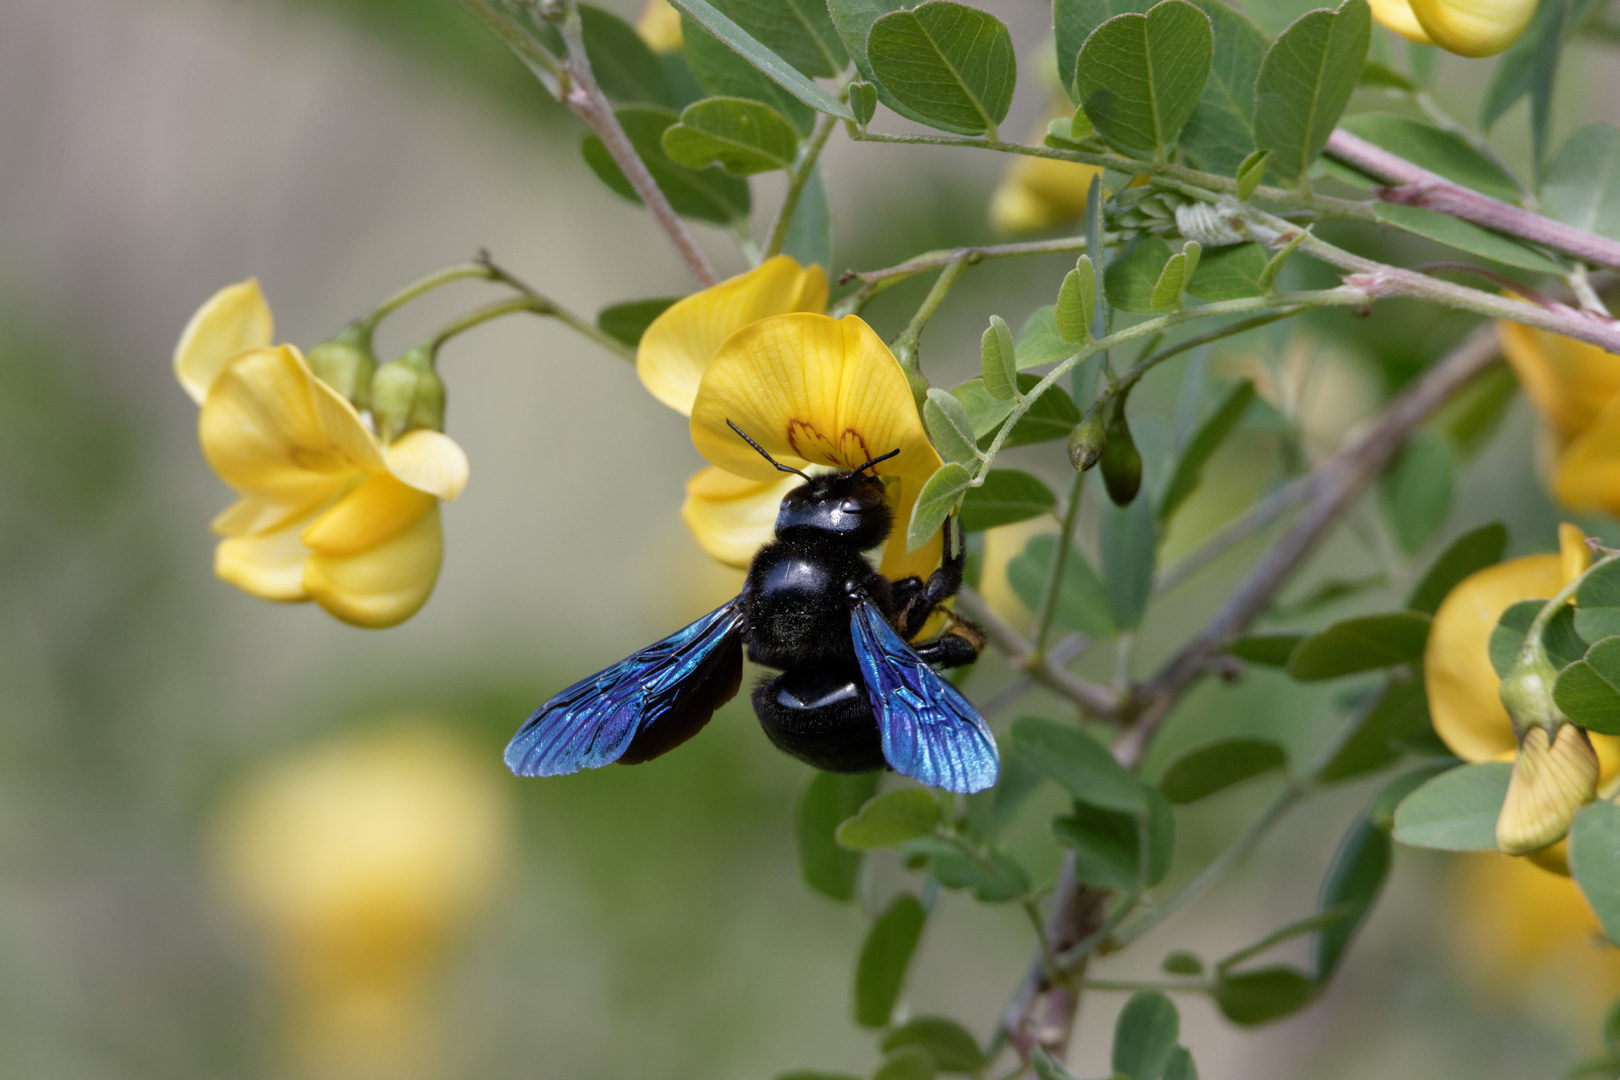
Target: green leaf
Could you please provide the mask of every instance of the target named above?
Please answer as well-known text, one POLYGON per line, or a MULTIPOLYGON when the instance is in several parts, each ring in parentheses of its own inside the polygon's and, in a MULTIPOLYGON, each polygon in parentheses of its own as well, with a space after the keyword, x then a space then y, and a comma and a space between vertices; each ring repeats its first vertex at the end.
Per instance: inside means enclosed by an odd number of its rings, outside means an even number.
POLYGON ((1285 667, 1294 650, 1304 638, 1303 634, 1278 633, 1252 635, 1239 640, 1227 648, 1228 653, 1248 663, 1272 667, 1285 667))
POLYGON ((1016 387, 1017 364, 1014 341, 1010 329, 1000 316, 991 315, 990 324, 981 337, 981 368, 985 389, 994 397, 1000 400, 1013 401, 1017 398, 1016 387))
POLYGON ((1179 1036, 1179 1013, 1165 994, 1155 991, 1139 991, 1131 996, 1117 1018, 1112 1053, 1112 1071, 1137 1080, 1160 1080, 1179 1036))
POLYGON ((1164 267, 1150 297, 1150 305, 1155 312, 1175 309, 1181 305, 1183 291, 1190 275, 1196 269, 1197 257, 1201 250, 1196 241, 1186 241, 1183 252, 1173 254, 1164 267))
POLYGON ((1601 922, 1610 942, 1620 942, 1620 806, 1601 800, 1586 806, 1578 812, 1570 829, 1569 861, 1572 876, 1601 922))
MULTIPOLYGON (((816 84, 706 0, 672 0, 673 4, 791 95, 814 110, 847 120, 855 119, 848 107, 816 84)), ((790 3, 792 0, 772 0, 777 3, 790 3)))
POLYGON ((1077 801, 1096 808, 1134 815, 1143 811, 1148 790, 1136 777, 1117 762, 1109 751, 1077 726, 1026 716, 1016 721, 1011 728, 1011 745, 1025 762, 1067 790, 1077 801))
POLYGON ((1600 734, 1620 735, 1620 637, 1608 637, 1595 642, 1580 661, 1571 664, 1559 672, 1553 688, 1554 703, 1576 724, 1600 734))
POLYGON ((805 75, 813 77, 834 77, 841 73, 849 61, 843 45, 829 17, 825 0, 715 0, 715 6, 760 43, 805 75))
POLYGON ((830 267, 833 259, 832 211, 825 187, 822 170, 818 163, 811 171, 803 187, 782 246, 782 253, 792 256, 803 266, 816 265, 830 267))
POLYGON ((1075 1076, 1044 1047, 1035 1045, 1030 1057, 1030 1063, 1038 1080, 1078 1080, 1075 1076))
MULTIPOLYGON (((1072 549, 1065 560, 1053 608, 1053 620, 1056 625, 1094 637, 1112 636, 1115 631, 1111 606, 1100 579, 1081 553, 1072 549)), ((1041 597, 1046 589, 1057 541, 1053 535, 1032 537, 1020 554, 1008 562, 1007 579, 1014 592, 1031 611, 1039 610, 1041 597)))
POLYGON ((684 55, 694 77, 708 97, 738 97, 762 102, 771 106, 788 119, 801 134, 808 134, 813 126, 815 111, 772 80, 689 16, 682 16, 684 55))
POLYGON ((1198 1070, 1190 1052, 1185 1046, 1176 1046, 1170 1054, 1163 1075, 1163 1080, 1199 1080, 1198 1070))
POLYGON ((1576 590, 1574 625, 1581 638, 1591 642, 1620 633, 1620 560, 1596 565, 1585 574, 1576 590))
POLYGON ((1081 48, 1075 80, 1081 104, 1098 134, 1124 152, 1165 159, 1196 105, 1209 74, 1213 38, 1209 16, 1185 0, 1163 0, 1143 14, 1117 14, 1092 32, 1081 48))
POLYGON ((849 89, 850 93, 849 99, 852 110, 855 114, 858 125, 864 128, 874 116, 878 100, 878 88, 872 83, 861 81, 851 82, 849 89))
POLYGON ((846 848, 859 851, 890 847, 931 834, 940 821, 940 805, 932 793, 923 788, 909 787, 888 792, 871 799, 861 806, 857 814, 840 825, 836 832, 837 843, 846 848))
POLYGON ((796 834, 801 875, 810 887, 834 899, 847 902, 852 899, 862 859, 859 853, 846 849, 836 841, 836 832, 841 823, 857 814, 863 805, 876 793, 880 773, 836 774, 816 770, 809 778, 798 801, 796 816, 796 834))
POLYGON ((1267 150, 1263 151, 1257 150, 1245 158, 1236 171, 1237 187, 1237 196, 1242 201, 1247 201, 1253 194, 1269 167, 1271 151, 1267 150))
POLYGON ((1031 368, 1065 359, 1077 352, 1076 347, 1066 341, 1059 335, 1054 306, 1048 305, 1036 309, 1027 317, 1018 334, 1015 346, 1016 361, 1019 369, 1031 368))
POLYGON ((1577 129, 1563 145, 1548 167, 1541 191, 1544 212, 1579 229, 1620 240, 1620 131, 1607 125, 1593 123, 1577 129))
POLYGON ((1113 622, 1120 629, 1134 629, 1139 625, 1151 597, 1158 541, 1157 522, 1149 499, 1138 499, 1123 508, 1108 502, 1103 509, 1101 548, 1102 580, 1114 615, 1113 622))
POLYGON ((1463 765, 1440 774, 1429 780, 1401 802, 1395 812, 1394 839, 1406 845, 1446 850, 1496 850, 1496 824, 1505 800, 1512 765, 1506 762, 1486 762, 1463 765))
POLYGON ((1064 341, 1077 343, 1087 340, 1089 327, 1096 303, 1096 274, 1090 256, 1082 255, 1077 262, 1077 268, 1068 272, 1061 285, 1054 314, 1057 332, 1064 341))
POLYGON ((1259 244, 1248 243, 1225 247, 1204 253, 1187 287, 1187 291, 1197 298, 1210 301, 1247 298, 1262 295, 1260 281, 1269 257, 1259 244))
POLYGON ((986 475, 984 485, 968 490, 961 509, 961 524, 965 532, 975 532, 1030 519, 1054 512, 1057 498, 1043 482, 1028 473, 1010 469, 991 469, 986 475))
POLYGON ((1406 744, 1432 731, 1423 679, 1418 676, 1402 679, 1391 678, 1380 693, 1356 713, 1354 729, 1319 775, 1322 782, 1329 783, 1355 778, 1384 767, 1397 759, 1406 744))
MULTIPOLYGON (((1009 448, 1066 438, 1081 418, 1073 399, 1061 387, 1052 386, 1032 403, 1003 445, 1009 448)), ((974 423, 975 431, 979 433, 979 449, 988 449, 996 431, 1012 410, 1013 402, 994 399, 985 388, 982 378, 975 378, 950 391, 963 403, 974 423)), ((1026 395, 1041 381, 1037 376, 1021 373, 1018 377, 1019 394, 1026 395)))
POLYGON ((1509 176, 1460 137, 1419 121, 1384 113, 1361 113, 1344 119, 1341 126, 1353 134, 1392 152, 1429 171, 1489 196, 1512 203, 1518 201, 1518 189, 1509 176))
POLYGON ((927 120, 895 97, 887 88, 876 84, 867 49, 868 38, 872 24, 882 15, 912 6, 916 0, 829 0, 828 4, 830 16, 863 80, 874 87, 877 99, 905 118, 927 124, 927 120))
POLYGON ((1147 809, 1136 814, 1105 810, 1077 802, 1070 815, 1052 820, 1053 838, 1071 850, 1077 879, 1093 887, 1135 894, 1161 881, 1169 867, 1174 849, 1175 834, 1174 817, 1167 801, 1155 791, 1144 788, 1147 809), (1147 866, 1142 865, 1144 818, 1147 823, 1147 866))
MULTIPOLYGON (((1512 604, 1501 614, 1488 642, 1489 658, 1498 677, 1504 677, 1514 664, 1523 644, 1527 630, 1545 603, 1546 599, 1531 599, 1512 604)), ((1581 659, 1589 647, 1587 640, 1577 632, 1579 615, 1577 609, 1566 606, 1557 611, 1543 633, 1542 642, 1555 666, 1561 669, 1581 659)), ((1609 609, 1591 609, 1587 614, 1596 615, 1609 609)), ((1593 637, 1610 636, 1602 633, 1593 637)))
MULTIPOLYGON (((662 145, 663 132, 677 121, 676 114, 668 110, 643 106, 629 106, 615 112, 632 145, 676 212, 681 215, 721 224, 746 218, 750 207, 749 191, 746 181, 711 170, 699 172, 678 165, 667 156, 662 145)), ((621 196, 639 204, 639 198, 598 137, 593 134, 584 139, 582 149, 587 164, 605 184, 621 196)))
POLYGON ((919 939, 926 917, 926 911, 916 897, 909 893, 900 893, 873 923, 864 942, 857 964, 855 995, 856 1020, 862 1027, 879 1028, 888 1024, 901 991, 909 963, 919 939))
POLYGON ((1413 664, 1421 662, 1430 626, 1430 617, 1418 612, 1403 611, 1347 619, 1309 636, 1293 651, 1288 664, 1288 674, 1300 681, 1318 681, 1399 664, 1413 664))
POLYGON ((1463 534, 1451 542, 1431 564, 1410 594, 1406 607, 1433 615, 1453 588, 1469 575, 1499 562, 1505 551, 1508 537, 1506 527, 1499 522, 1494 522, 1463 534))
POLYGON ((1385 784, 1369 805, 1367 812, 1368 819, 1387 834, 1392 834, 1394 829, 1394 816, 1399 804, 1406 797, 1433 777, 1454 767, 1458 763, 1452 759, 1424 765, 1402 774, 1385 784))
POLYGON ((740 98, 711 98, 690 105, 681 114, 680 122, 663 133, 663 146, 666 154, 678 164, 697 170, 717 163, 728 175, 743 176, 790 168, 797 152, 798 136, 791 124, 777 111, 762 103, 740 98))
POLYGON ((1205 966, 1203 962, 1196 954, 1182 950, 1176 950, 1166 955, 1161 963, 1161 969, 1168 974, 1173 974, 1191 976, 1198 976, 1204 974, 1205 966))
POLYGON ((922 411, 924 423, 933 444, 948 461, 969 463, 978 460, 978 453, 974 442, 973 423, 962 403, 951 394, 932 386, 927 392, 922 411))
POLYGON ((1268 43, 1266 38, 1253 23, 1220 0, 1193 0, 1211 21, 1213 33, 1212 69, 1180 141, 1194 167, 1226 175, 1235 175, 1239 180, 1239 200, 1246 200, 1264 172, 1263 162, 1246 192, 1243 167, 1256 155, 1253 131, 1254 86, 1268 43))
POLYGON ((1364 63, 1359 82, 1359 86, 1376 89, 1390 89, 1414 94, 1420 87, 1404 74, 1385 64, 1369 59, 1364 63))
POLYGON ((1519 385, 1509 366, 1505 364, 1492 364, 1487 370, 1469 382, 1444 406, 1437 412, 1433 421, 1465 458, 1477 455, 1499 428, 1510 407, 1519 399, 1519 385))
POLYGON ((1288 182, 1303 178, 1323 148, 1355 88, 1370 40, 1371 15, 1366 0, 1345 0, 1335 11, 1319 10, 1306 13, 1289 26, 1270 47, 1263 59, 1255 88, 1255 138, 1257 149, 1273 151, 1270 169, 1288 182))
POLYGON ((1153 313, 1153 294, 1161 274, 1171 255, 1169 245, 1157 235, 1146 234, 1133 241, 1124 254, 1108 265, 1105 274, 1105 284, 1108 302, 1120 310, 1144 314, 1153 313))
POLYGON ((580 4, 581 28, 592 73, 604 94, 615 104, 644 104, 678 109, 681 104, 661 64, 632 26, 616 15, 592 5, 580 4))
POLYGON ((1245 379, 1236 382, 1227 389, 1214 409, 1200 424, 1180 451, 1159 504, 1159 518, 1167 522, 1184 501, 1196 489, 1205 465, 1235 427, 1255 397, 1254 385, 1245 379))
POLYGON ((968 827, 974 834, 987 840, 996 837, 1012 823, 1040 785, 1041 775, 1019 759, 1009 755, 1003 759, 1000 774, 993 789, 966 796, 968 827))
POLYGON ((983 1070, 988 1063, 976 1039, 958 1023, 948 1018, 935 1016, 922 1016, 914 1018, 885 1036, 880 1047, 885 1054, 905 1046, 917 1046, 928 1052, 940 1071, 974 1074, 983 1070))
POLYGON ((1058 77, 1065 90, 1073 96, 1078 54, 1091 33, 1110 18, 1123 13, 1145 13, 1153 4, 1155 0, 1053 0, 1053 9, 1058 77))
POLYGON ((1562 270, 1558 263, 1535 250, 1490 230, 1447 214, 1418 207, 1387 203, 1376 203, 1373 207, 1379 220, 1402 230, 1468 253, 1506 265, 1545 274, 1560 274, 1562 270))
POLYGON ((1391 862, 1391 841, 1388 835, 1373 824, 1365 814, 1356 818, 1341 841, 1323 884, 1318 906, 1322 912, 1337 910, 1343 913, 1341 918, 1317 930, 1312 941, 1311 973, 1316 982, 1325 983, 1333 976, 1352 940, 1372 908, 1388 875, 1391 862))
POLYGON ((912 552, 922 547, 944 523, 970 485, 973 476, 968 469, 956 462, 947 462, 925 482, 913 510, 907 533, 907 549, 912 552))
POLYGON ((946 0, 929 0, 909 11, 893 11, 874 20, 866 40, 866 54, 876 82, 935 128, 966 134, 993 135, 1010 107, 1016 76, 1016 60, 1010 34, 1001 22, 985 12, 946 0))
POLYGON ((1007 851, 996 845, 981 853, 986 866, 953 848, 935 851, 929 859, 930 874, 945 888, 970 890, 979 901, 990 903, 1005 902, 1022 898, 1028 894, 1031 885, 1028 873, 1007 851))
POLYGON ((1411 438, 1383 475, 1380 492, 1385 513, 1399 546, 1408 553, 1417 552, 1443 524, 1450 511, 1456 466, 1455 455, 1447 441, 1435 432, 1423 431, 1411 438))
POLYGON ((790 1070, 792 1071, 777 1074, 772 1080, 862 1080, 862 1078, 843 1073, 834 1073, 817 1070, 790 1070))
POLYGON ((604 308, 598 313, 596 322, 599 329, 633 348, 637 346, 647 327, 665 310, 676 302, 680 297, 672 297, 623 302, 604 308))
POLYGON ((1184 804, 1197 801, 1256 776, 1286 768, 1287 756, 1282 747, 1268 739, 1236 738, 1203 746, 1180 757, 1167 769, 1159 783, 1159 789, 1172 804, 1184 804))
POLYGON ((1292 1014, 1311 1002, 1319 989, 1309 977, 1295 969, 1286 967, 1273 967, 1223 977, 1211 992, 1216 1004, 1226 1018, 1241 1026, 1257 1026, 1292 1014))

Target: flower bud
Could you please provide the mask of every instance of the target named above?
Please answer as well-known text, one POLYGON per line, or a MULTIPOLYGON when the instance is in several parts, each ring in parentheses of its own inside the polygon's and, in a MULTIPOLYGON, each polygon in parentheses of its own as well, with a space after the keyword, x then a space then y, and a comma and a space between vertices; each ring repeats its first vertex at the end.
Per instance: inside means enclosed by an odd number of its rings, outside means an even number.
POLYGON ((371 407, 380 438, 386 445, 407 431, 418 428, 443 431, 446 394, 444 384, 434 369, 434 357, 427 347, 418 346, 377 370, 371 385, 371 407))
POLYGON ((1067 448, 1069 460, 1075 469, 1082 472, 1095 466, 1103 455, 1106 443, 1106 435, 1102 421, 1093 410, 1073 430, 1069 437, 1067 448))
POLYGON ((346 398, 358 408, 367 408, 369 401, 372 379, 378 365, 372 347, 370 327, 356 322, 333 339, 316 346, 308 352, 306 359, 316 376, 346 398))
POLYGON ((1111 499, 1117 506, 1125 506, 1134 500, 1140 490, 1143 466, 1141 458, 1126 421, 1123 401, 1110 402, 1105 429, 1105 439, 1100 458, 1100 466, 1106 488, 1111 499))
POLYGON ((1551 696, 1557 671, 1543 654, 1523 656, 1502 680, 1500 698, 1512 721, 1518 744, 1506 798, 1496 827, 1497 848, 1510 855, 1522 855, 1547 847, 1565 836, 1577 811, 1595 797, 1600 765, 1586 732, 1568 721, 1551 696))

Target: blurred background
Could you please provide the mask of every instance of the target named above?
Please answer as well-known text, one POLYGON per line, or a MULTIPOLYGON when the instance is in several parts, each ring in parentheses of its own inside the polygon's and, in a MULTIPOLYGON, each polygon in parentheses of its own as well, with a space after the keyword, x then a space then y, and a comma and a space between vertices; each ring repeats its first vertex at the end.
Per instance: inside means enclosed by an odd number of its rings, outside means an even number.
MULTIPOLYGON (((73 1078, 333 1076, 760 1080, 796 1066, 864 1073, 877 1055, 850 1018, 850 984, 865 917, 808 892, 795 869, 791 806, 807 770, 770 749, 745 705, 731 705, 700 738, 655 763, 548 781, 515 781, 500 765, 499 748, 533 707, 561 686, 667 632, 735 591, 739 577, 705 559, 677 517, 685 478, 700 465, 682 419, 644 393, 629 366, 551 322, 508 320, 460 339, 444 353, 452 434, 471 456, 472 484, 446 515, 447 561, 433 600, 403 628, 376 633, 344 627, 313 606, 267 606, 213 579, 209 520, 229 499, 196 450, 195 411, 170 374, 172 345, 193 309, 221 285, 257 275, 275 309, 278 339, 312 346, 405 282, 488 246, 499 260, 575 311, 691 288, 662 235, 591 176, 577 153, 582 128, 448 0, 7 0, 0 8, 0 1075, 73 1078)), ((1231 1028, 1202 1000, 1183 1001, 1184 1035, 1207 1078, 1549 1076, 1589 1052, 1620 969, 1590 945, 1565 893, 1530 900, 1559 934, 1526 944, 1524 920, 1483 868, 1401 849, 1391 886, 1333 990, 1298 1017, 1252 1033, 1231 1028)), ((839 268, 877 268, 928 248, 993 239, 984 209, 1004 163, 993 155, 854 145, 836 137, 827 153, 839 268)), ((1417 308, 1387 305, 1353 328, 1330 317, 1233 350, 1216 364, 1294 379, 1309 432, 1325 448, 1467 328, 1417 308)), ((1146 976, 1173 947, 1219 955, 1309 911, 1336 835, 1376 788, 1362 783, 1312 804, 1236 877, 1098 973, 1146 976)), ((907 997, 912 1012, 951 1014, 985 1037, 1027 963, 1028 930, 1016 913, 948 894, 930 925, 907 997)), ((1395 577, 1310 620, 1388 601, 1444 537, 1494 518, 1509 522, 1514 553, 1550 549, 1558 517, 1536 480, 1534 416, 1519 402, 1461 476, 1451 517, 1428 551, 1398 556, 1395 577)), ((1216 735, 1263 731, 1305 754, 1331 731, 1343 701, 1259 671, 1234 688, 1205 687, 1182 706, 1147 766, 1216 735)), ((924 338, 925 364, 946 385, 976 370, 978 333, 992 311, 1017 326, 1056 286, 1064 260, 991 264, 970 273, 924 338)), ((1166 544, 1172 557, 1251 500, 1278 468, 1279 447, 1260 432, 1229 444, 1166 544)), ((1150 613, 1139 663, 1165 655, 1260 550, 1251 542, 1150 613)), ((1576 44, 1566 60, 1557 130, 1612 116, 1620 69, 1607 46, 1576 44)), ((1214 853, 1271 794, 1262 782, 1182 811, 1180 876, 1214 853)), ((1041 121, 1048 7, 1032 0, 985 4, 1012 27, 1025 69, 1009 132, 1041 121)), ((474 300, 471 285, 445 290, 385 325, 381 352, 396 353, 474 300)), ((1382 555, 1350 529, 1284 597, 1304 598, 1323 579, 1377 573, 1382 555)), ((1103 1074, 1118 994, 1087 997, 1070 1064, 1081 1075, 1103 1074)), ((1489 67, 1447 58, 1438 95, 1469 116, 1489 67)), ((1176 370, 1154 376, 1135 404, 1169 433, 1176 421, 1176 370)), ((887 293, 869 314, 886 337, 900 327, 927 283, 887 293)), ((698 226, 723 274, 744 268, 727 235, 698 226)), ((1272 33, 1306 5, 1264 0, 1251 13, 1272 33)), ((1511 160, 1525 145, 1522 104, 1495 140, 1511 160)), ((1014 830, 1036 852, 1049 808, 1037 802, 1014 830)), ((1019 465, 1063 481, 1050 447, 1019 452, 1019 465)), ((999 720, 1064 711, 1036 695, 999 720)), ((904 879, 881 860, 873 879, 880 897, 904 879)), ((755 183, 757 218, 775 209, 772 181, 755 183)), ((639 3, 603 2, 632 19, 639 3)))

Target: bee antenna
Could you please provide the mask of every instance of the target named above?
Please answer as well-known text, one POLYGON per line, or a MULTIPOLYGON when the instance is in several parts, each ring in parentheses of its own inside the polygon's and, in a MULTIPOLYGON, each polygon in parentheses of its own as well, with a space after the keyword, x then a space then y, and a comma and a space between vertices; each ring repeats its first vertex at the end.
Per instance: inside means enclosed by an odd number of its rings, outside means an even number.
POLYGON ((798 469, 786 466, 777 461, 762 447, 727 418, 726 424, 755 450, 778 470, 784 472, 797 474, 807 481, 811 479, 807 474, 798 469))
POLYGON ((897 456, 902 451, 897 448, 886 453, 868 460, 867 462, 851 471, 858 474, 877 464, 897 456))

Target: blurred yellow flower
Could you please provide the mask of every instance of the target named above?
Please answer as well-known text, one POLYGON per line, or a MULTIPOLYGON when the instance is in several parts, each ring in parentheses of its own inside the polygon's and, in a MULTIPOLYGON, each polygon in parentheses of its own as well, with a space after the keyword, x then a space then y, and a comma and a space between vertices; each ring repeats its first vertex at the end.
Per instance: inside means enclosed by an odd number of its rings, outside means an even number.
POLYGON ((415 613, 430 595, 443 558, 439 502, 453 500, 465 486, 469 465, 460 447, 441 432, 415 429, 384 447, 352 404, 315 376, 296 346, 272 344, 272 316, 256 280, 222 288, 193 315, 177 346, 174 364, 179 382, 200 406, 199 435, 204 455, 219 476, 242 497, 211 523, 222 539, 216 550, 216 575, 261 599, 284 602, 315 601, 338 618, 361 627, 391 627, 415 613))
POLYGON ((1374 17, 1386 28, 1416 43, 1437 46, 1458 55, 1474 58, 1488 57, 1504 51, 1523 33, 1535 11, 1537 0, 1370 0, 1374 17))
MULTIPOLYGON (((1040 231, 1079 219, 1084 215, 1091 180, 1103 172, 1102 168, 1073 162, 1019 155, 1011 160, 991 198, 989 209, 990 221, 997 230, 1013 233, 1040 231)), ((1031 133, 1030 141, 1038 145, 1043 143, 1048 128, 1044 122, 1031 133)), ((1069 113, 1053 114, 1054 119, 1069 113)))
POLYGON ((939 534, 916 552, 906 552, 906 526, 923 483, 943 464, 924 430, 906 375, 886 345, 864 321, 853 315, 837 320, 820 314, 796 313, 755 321, 727 338, 704 372, 691 413, 691 433, 698 450, 741 489, 745 482, 775 489, 782 475, 726 425, 729 419, 783 464, 803 469, 814 465, 848 470, 895 449, 900 454, 874 467, 874 474, 898 478, 892 486, 896 523, 882 556, 880 571, 892 579, 929 574, 939 563, 943 541, 939 534))
MULTIPOLYGON (((1550 598, 1587 568, 1591 557, 1581 530, 1568 524, 1559 527, 1561 553, 1529 556, 1504 562, 1469 575, 1450 592, 1436 613, 1425 649, 1424 672, 1430 710, 1436 732, 1457 757, 1470 761, 1514 761, 1520 749, 1513 724, 1500 698, 1501 683, 1489 660, 1489 638, 1500 616, 1510 605, 1526 599, 1550 598)), ((1590 733, 1589 738, 1599 766, 1599 785, 1608 786, 1620 773, 1620 738, 1590 733)), ((1562 844, 1537 855, 1542 864, 1555 869, 1563 867, 1562 844)), ((1558 750, 1568 749, 1565 740, 1576 737, 1576 729, 1566 724, 1559 732, 1558 750)), ((1546 732, 1537 727, 1539 742, 1531 748, 1547 760, 1546 732)))
POLYGON ((1620 516, 1620 357, 1589 344, 1503 321, 1497 325, 1499 341, 1524 390, 1549 427, 1557 451, 1551 479, 1552 494, 1563 504, 1577 510, 1601 510, 1620 516))
POLYGON ((680 12, 665 0, 648 0, 635 25, 636 32, 654 53, 672 53, 680 51, 683 46, 682 28, 680 12))
POLYGON ((509 847, 509 816, 499 771, 446 734, 425 725, 410 725, 325 743, 257 771, 233 794, 218 823, 216 857, 225 896, 266 937, 271 965, 287 997, 292 1050, 305 1075, 340 1078, 432 1076, 435 981, 446 947, 491 896, 509 847))

